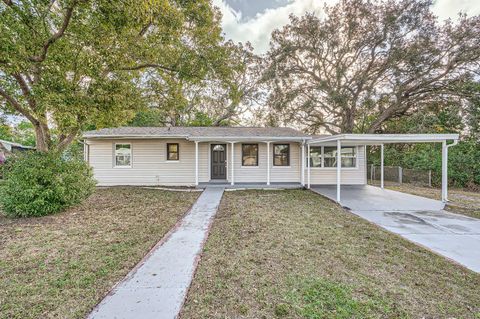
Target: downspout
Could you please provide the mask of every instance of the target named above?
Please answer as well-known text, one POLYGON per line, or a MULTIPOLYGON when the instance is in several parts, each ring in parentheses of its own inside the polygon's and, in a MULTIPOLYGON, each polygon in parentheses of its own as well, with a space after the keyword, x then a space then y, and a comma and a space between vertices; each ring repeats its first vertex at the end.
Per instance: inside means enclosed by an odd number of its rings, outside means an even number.
POLYGON ((80 144, 84 145, 84 160, 88 165, 89 163, 90 147, 90 145, 89 144, 84 142, 81 140, 77 140, 80 144))

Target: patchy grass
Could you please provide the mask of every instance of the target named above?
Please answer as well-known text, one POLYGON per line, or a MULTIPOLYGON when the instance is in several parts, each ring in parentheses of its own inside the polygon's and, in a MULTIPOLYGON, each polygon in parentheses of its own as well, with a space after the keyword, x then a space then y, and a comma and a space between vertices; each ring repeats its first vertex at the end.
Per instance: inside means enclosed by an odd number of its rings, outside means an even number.
POLYGON ((309 191, 299 190, 283 191, 242 191, 225 193, 220 209, 215 220, 182 313, 182 318, 446 318, 478 318, 480 314, 479 275, 377 227, 345 211, 332 202, 309 191))
MULTIPOLYGON (((461 189, 449 188, 448 195, 449 202, 447 204, 445 209, 451 212, 466 215, 471 217, 480 218, 480 193, 461 189)), ((402 192, 434 199, 441 200, 441 189, 418 186, 411 184, 404 184, 400 185, 396 184, 385 184, 386 188, 402 192)))
POLYGON ((175 224, 196 200, 198 193, 180 192, 169 192, 138 188, 110 188, 97 190, 84 204, 56 215, 38 218, 12 219, 0 218, 0 318, 82 318, 99 302, 114 284, 125 276, 129 271, 175 224))

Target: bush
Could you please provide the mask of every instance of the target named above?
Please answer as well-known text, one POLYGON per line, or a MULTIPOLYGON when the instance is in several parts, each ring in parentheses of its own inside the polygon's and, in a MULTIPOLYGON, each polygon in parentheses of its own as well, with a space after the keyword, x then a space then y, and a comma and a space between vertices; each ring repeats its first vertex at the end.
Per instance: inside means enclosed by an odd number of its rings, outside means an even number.
POLYGON ((65 160, 59 154, 34 152, 25 152, 9 159, 3 168, 4 181, 0 189, 0 204, 8 217, 19 217, 42 216, 52 214, 79 203, 86 198, 94 191, 95 181, 91 170, 85 162, 77 160, 65 160))

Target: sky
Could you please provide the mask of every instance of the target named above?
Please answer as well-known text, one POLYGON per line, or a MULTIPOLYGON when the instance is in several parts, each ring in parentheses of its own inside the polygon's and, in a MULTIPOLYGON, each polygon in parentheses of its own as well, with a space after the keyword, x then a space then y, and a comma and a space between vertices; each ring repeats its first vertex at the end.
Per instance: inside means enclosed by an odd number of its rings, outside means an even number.
MULTIPOLYGON (((331 4, 336 0, 227 0, 213 0, 214 5, 218 7, 222 13, 222 25, 225 37, 236 42, 243 42, 250 41, 258 54, 265 53, 268 49, 271 32, 289 22, 288 16, 292 13, 296 15, 301 15, 307 12, 314 12, 321 17, 324 3, 331 4)), ((432 10, 441 19, 456 18, 459 12, 465 13, 470 16, 480 14, 480 0, 434 0, 432 10)))

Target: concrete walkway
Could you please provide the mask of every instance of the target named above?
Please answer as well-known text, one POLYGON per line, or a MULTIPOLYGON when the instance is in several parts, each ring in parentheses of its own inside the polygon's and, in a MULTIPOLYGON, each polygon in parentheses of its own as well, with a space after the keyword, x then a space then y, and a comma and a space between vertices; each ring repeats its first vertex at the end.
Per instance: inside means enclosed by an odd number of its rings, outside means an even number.
POLYGON ((100 318, 117 319, 138 318, 173 319, 178 315, 189 287, 205 240, 208 234, 209 228, 218 207, 224 191, 224 187, 207 187, 198 199, 190 211, 165 240, 161 241, 139 265, 129 273, 123 281, 119 283, 91 313, 88 318, 100 318))
MULTIPOLYGON (((367 186, 342 186, 342 196, 341 205, 350 209, 355 214, 387 230, 397 234, 411 241, 459 263, 476 272, 480 272, 480 220, 457 214, 450 213, 442 210, 444 206, 442 202, 408 194, 366 185, 367 186)), ((335 186, 322 186, 311 188, 316 192, 331 199, 335 198, 335 186)))

